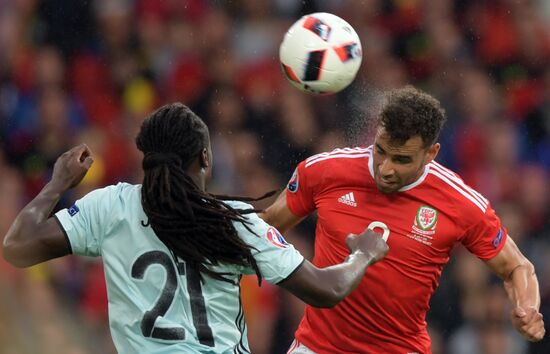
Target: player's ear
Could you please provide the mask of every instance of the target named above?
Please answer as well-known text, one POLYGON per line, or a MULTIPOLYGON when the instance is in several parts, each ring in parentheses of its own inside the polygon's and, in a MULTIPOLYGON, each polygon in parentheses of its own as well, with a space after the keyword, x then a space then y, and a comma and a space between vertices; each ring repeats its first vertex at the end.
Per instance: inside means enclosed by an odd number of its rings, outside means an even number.
POLYGON ((436 143, 427 148, 426 155, 425 164, 427 164, 433 161, 437 155, 440 149, 440 144, 438 143, 436 143))
POLYGON ((209 151, 207 148, 203 148, 201 151, 200 156, 200 165, 202 168, 206 168, 210 167, 211 163, 210 154, 209 156, 209 151))

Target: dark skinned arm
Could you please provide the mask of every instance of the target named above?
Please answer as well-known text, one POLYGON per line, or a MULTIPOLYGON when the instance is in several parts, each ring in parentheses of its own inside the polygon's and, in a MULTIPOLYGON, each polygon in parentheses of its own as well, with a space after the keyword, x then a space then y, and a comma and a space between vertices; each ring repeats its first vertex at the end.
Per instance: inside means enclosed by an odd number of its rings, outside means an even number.
POLYGON ((70 246, 63 230, 55 217, 50 217, 52 211, 62 195, 81 181, 93 163, 90 150, 86 145, 82 144, 66 152, 57 159, 54 168, 52 178, 35 198, 20 211, 4 238, 3 245, 3 255, 8 262, 17 267, 28 267, 48 260, 70 254, 70 246))
POLYGON ((342 263, 324 268, 318 268, 307 260, 290 276, 277 285, 282 287, 308 304, 315 307, 331 308, 335 306, 352 292, 357 286, 363 277, 368 266, 375 263, 385 257, 389 249, 385 241, 376 233, 370 230, 366 230, 358 236, 350 234, 346 240, 347 245, 351 253, 342 263))

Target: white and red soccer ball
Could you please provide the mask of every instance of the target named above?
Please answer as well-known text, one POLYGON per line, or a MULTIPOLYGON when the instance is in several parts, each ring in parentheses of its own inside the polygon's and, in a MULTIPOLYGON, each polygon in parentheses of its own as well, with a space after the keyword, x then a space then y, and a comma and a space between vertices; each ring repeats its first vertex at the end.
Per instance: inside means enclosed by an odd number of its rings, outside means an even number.
POLYGON ((292 25, 285 35, 280 47, 279 54, 283 72, 292 85, 304 91, 320 94, 335 93, 347 87, 355 78, 362 60, 362 47, 358 36, 354 29, 345 21, 339 17, 329 13, 315 13, 304 16, 292 25))

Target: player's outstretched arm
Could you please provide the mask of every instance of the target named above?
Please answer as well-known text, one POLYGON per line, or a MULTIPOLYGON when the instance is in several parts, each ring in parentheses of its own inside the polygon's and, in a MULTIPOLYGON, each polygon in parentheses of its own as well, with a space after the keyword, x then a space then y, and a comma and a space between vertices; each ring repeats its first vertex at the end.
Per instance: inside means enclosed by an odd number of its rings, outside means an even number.
POLYGON ((290 210, 287 205, 286 195, 286 191, 284 189, 283 192, 277 197, 276 201, 263 212, 258 214, 265 222, 273 226, 278 229, 281 233, 285 233, 289 229, 299 223, 303 218, 297 216, 293 214, 290 210))
POLYGON ((3 245, 3 255, 8 262, 17 267, 28 267, 44 261, 66 255, 71 251, 63 231, 55 218, 49 216, 62 195, 69 189, 77 185, 85 175, 93 162, 89 148, 84 143, 66 152, 57 159, 53 171, 52 179, 31 202, 24 207, 15 219, 4 238, 3 245))
POLYGON ((376 233, 370 230, 366 230, 359 235, 350 234, 346 241, 351 253, 343 263, 325 268, 318 268, 306 260, 293 274, 282 282, 278 284, 308 304, 317 307, 334 307, 354 290, 359 283, 369 265, 373 264, 385 257, 389 249, 385 241, 376 233))
POLYGON ((542 340, 545 334, 544 324, 542 315, 539 311, 540 303, 540 299, 539 286, 534 267, 530 261, 523 255, 511 237, 508 237, 504 246, 497 256, 486 262, 491 269, 504 280, 504 286, 510 300, 514 307, 511 312, 511 320, 513 325, 517 331, 530 341, 538 341, 542 340))

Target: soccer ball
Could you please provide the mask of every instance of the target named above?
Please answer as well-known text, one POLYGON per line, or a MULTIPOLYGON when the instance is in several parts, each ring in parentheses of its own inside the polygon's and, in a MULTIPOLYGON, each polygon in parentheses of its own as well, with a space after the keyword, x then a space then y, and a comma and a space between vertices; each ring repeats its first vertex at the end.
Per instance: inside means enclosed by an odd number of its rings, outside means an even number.
POLYGON ((313 13, 303 17, 293 24, 285 35, 280 47, 279 54, 283 72, 292 85, 304 91, 319 94, 335 93, 345 88, 354 80, 362 60, 362 47, 358 36, 354 29, 345 21, 339 17, 329 13, 313 13))

